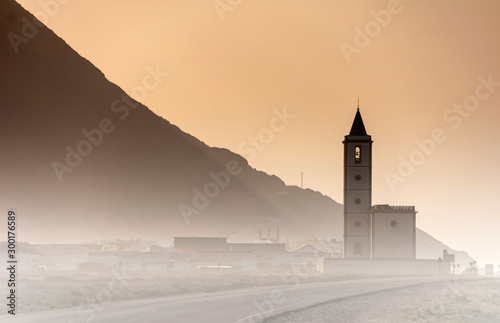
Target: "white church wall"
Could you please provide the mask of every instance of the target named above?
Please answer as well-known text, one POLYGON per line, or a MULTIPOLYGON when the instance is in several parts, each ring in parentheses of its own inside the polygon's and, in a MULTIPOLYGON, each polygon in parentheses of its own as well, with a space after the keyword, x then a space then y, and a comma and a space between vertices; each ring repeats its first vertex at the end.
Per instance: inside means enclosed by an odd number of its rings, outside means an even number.
POLYGON ((416 246, 415 245, 415 213, 384 213, 374 212, 372 218, 372 258, 402 259, 415 259, 416 246))

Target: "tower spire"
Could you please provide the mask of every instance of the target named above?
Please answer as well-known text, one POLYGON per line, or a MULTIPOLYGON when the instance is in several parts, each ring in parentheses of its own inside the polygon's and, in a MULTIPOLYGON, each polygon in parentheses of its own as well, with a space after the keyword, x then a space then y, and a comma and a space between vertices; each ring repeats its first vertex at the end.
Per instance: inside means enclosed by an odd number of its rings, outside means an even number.
POLYGON ((367 136, 367 134, 361 115, 359 109, 359 105, 358 107, 351 130, 349 134, 349 135, 354 136, 367 136))

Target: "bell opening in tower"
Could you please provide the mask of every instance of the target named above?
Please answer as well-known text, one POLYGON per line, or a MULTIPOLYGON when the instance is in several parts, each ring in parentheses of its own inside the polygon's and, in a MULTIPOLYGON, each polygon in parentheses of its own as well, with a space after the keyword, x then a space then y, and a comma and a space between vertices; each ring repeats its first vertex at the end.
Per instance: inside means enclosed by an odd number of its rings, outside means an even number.
POLYGON ((361 146, 355 146, 355 154, 354 159, 356 164, 360 164, 361 162, 361 146))

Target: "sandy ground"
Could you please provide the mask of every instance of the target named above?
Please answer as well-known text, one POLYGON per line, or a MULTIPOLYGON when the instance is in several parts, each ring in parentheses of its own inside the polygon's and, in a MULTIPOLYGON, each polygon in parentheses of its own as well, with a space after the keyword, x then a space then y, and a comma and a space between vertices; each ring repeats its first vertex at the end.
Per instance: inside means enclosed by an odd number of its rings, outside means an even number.
POLYGON ((500 322, 500 279, 488 280, 481 279, 477 280, 460 281, 448 280, 441 283, 421 285, 403 289, 380 292, 364 296, 349 298, 274 317, 269 318, 264 322, 271 323, 316 322, 374 322, 378 323, 393 322, 397 323, 410 322, 500 322))
MULTIPOLYGON (((131 273, 121 274, 117 272, 113 273, 51 272, 42 273, 30 272, 20 272, 17 288, 17 313, 41 311, 107 302, 135 299, 140 299, 176 295, 209 292, 257 286, 273 286, 295 284, 298 280, 302 283, 346 280, 360 278, 353 276, 341 276, 305 275, 300 276, 279 274, 247 274, 235 273, 213 274, 185 273, 131 273)), ((0 289, 2 295, 7 295, 7 290, 3 285, 0 289)), ((6 281, 8 276, 1 274, 0 281, 6 281)))
MULTIPOLYGON (((121 275, 117 273, 88 273, 70 272, 48 273, 21 273, 18 286, 18 313, 47 310, 123 300, 206 292, 258 286, 276 286, 296 283, 298 278, 301 283, 348 280, 362 278, 316 275, 304 275, 300 276, 272 274, 241 274, 227 273, 223 274, 169 273, 130 273, 121 275)), ((276 317, 268 318, 266 322, 278 323, 291 322, 430 322, 500 322, 500 279, 479 279, 466 281, 449 279, 439 283, 376 293, 369 295, 344 299, 276 317)))

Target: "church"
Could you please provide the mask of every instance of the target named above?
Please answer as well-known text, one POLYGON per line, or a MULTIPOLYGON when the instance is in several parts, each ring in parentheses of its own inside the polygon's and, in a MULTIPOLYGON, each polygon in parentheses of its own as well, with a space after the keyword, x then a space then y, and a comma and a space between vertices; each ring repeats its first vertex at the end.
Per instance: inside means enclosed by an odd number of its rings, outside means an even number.
POLYGON ((372 205, 372 146, 373 142, 370 135, 368 135, 358 106, 349 134, 345 136, 343 143, 344 147, 344 196, 343 200, 344 210, 344 233, 343 258, 321 258, 318 262, 318 270, 323 273, 340 274, 381 275, 450 275, 450 260, 426 259, 416 259, 416 211, 414 206, 394 206, 386 204, 372 205))
POLYGON ((344 258, 378 258, 401 259, 416 259, 416 212, 414 206, 372 205, 372 138, 367 133, 358 107, 349 135, 346 135, 343 142, 344 146, 344 258))

